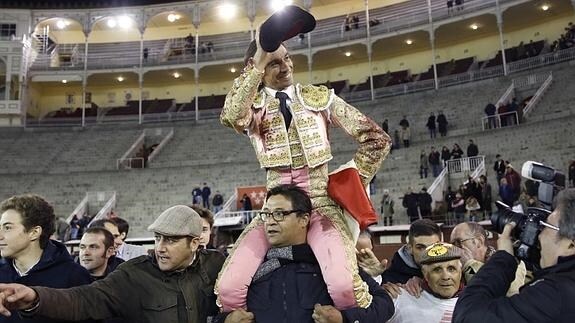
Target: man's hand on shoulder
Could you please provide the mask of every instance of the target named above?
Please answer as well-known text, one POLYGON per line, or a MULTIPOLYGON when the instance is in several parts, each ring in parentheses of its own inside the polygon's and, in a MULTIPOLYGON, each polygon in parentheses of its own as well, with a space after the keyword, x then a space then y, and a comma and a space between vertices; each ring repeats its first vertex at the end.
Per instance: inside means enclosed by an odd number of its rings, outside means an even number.
POLYGON ((315 323, 343 323, 343 318, 341 312, 334 307, 330 305, 325 305, 315 304, 313 313, 312 318, 315 323))
POLYGON ((249 312, 246 311, 242 309, 238 309, 231 312, 226 318, 224 322, 225 323, 253 323, 254 321, 254 317, 253 313, 249 312))
POLYGON ((383 289, 394 299, 396 298, 402 293, 401 288, 403 287, 402 284, 390 283, 386 283, 382 285, 383 289))
POLYGON ((26 310, 33 309, 37 304, 38 296, 34 290, 29 287, 23 285, 17 284, 0 284, 0 314, 4 316, 11 316, 11 310, 26 310))

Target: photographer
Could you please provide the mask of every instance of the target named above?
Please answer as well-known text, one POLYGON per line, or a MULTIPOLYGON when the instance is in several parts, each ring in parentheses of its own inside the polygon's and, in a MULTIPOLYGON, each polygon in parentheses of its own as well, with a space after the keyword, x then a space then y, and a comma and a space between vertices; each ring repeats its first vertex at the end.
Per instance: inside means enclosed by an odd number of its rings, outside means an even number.
POLYGON ((560 192, 557 196, 555 209, 549 216, 546 221, 540 221, 542 229, 538 237, 541 255, 540 264, 542 269, 535 273, 535 278, 532 283, 522 288, 519 293, 511 297, 506 297, 505 294, 514 278, 518 263, 513 254, 513 243, 511 236, 515 223, 507 224, 498 240, 498 250, 474 277, 457 302, 452 322, 539 322, 572 322, 575 315, 575 307, 571 304, 575 297, 575 189, 567 189, 560 192))

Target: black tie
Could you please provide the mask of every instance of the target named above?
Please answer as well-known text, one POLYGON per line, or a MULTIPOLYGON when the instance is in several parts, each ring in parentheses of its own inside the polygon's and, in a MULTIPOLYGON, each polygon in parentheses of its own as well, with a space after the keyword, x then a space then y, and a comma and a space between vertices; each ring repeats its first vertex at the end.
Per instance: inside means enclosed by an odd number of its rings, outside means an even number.
POLYGON ((286 129, 288 129, 292 119, 292 115, 289 109, 288 110, 287 102, 288 96, 286 93, 278 91, 277 93, 276 91, 276 98, 278 98, 280 102, 280 110, 284 117, 284 120, 286 125, 286 129))

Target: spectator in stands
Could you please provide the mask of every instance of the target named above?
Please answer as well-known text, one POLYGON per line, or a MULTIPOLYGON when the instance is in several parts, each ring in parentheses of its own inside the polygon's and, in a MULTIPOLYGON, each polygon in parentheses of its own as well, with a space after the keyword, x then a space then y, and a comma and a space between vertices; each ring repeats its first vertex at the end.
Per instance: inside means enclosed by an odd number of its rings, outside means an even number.
POLYGON ((65 219, 61 217, 57 217, 55 225, 55 231, 52 237, 50 238, 57 240, 61 242, 65 242, 69 240, 70 240, 71 230, 70 224, 67 223, 65 219))
POLYGON ((74 214, 71 221, 70 222, 70 239, 72 240, 76 240, 78 236, 79 226, 79 220, 77 216, 77 214, 74 214))
POLYGON ((402 127, 401 130, 401 138, 403 142, 403 146, 406 148, 408 148, 410 144, 410 138, 411 136, 409 127, 402 127))
POLYGON ((497 112, 500 122, 500 126, 502 127, 506 127, 508 124, 508 114, 507 116, 508 109, 508 105, 506 104, 501 103, 498 108, 497 112))
POLYGON ((79 225, 77 236, 80 237, 81 237, 84 231, 87 227, 88 225, 91 221, 93 217, 86 213, 84 214, 83 214, 78 223, 78 227, 79 225))
POLYGON ((453 11, 453 0, 447 0, 446 5, 448 13, 449 14, 451 14, 453 11))
MULTIPOLYGON (((20 310, 19 315, 74 321, 90 318, 101 319, 119 317, 130 323, 151 322, 206 322, 208 316, 218 314, 215 296, 212 292, 219 271, 224 261, 224 256, 217 252, 198 248, 201 231, 201 221, 199 215, 187 206, 178 205, 165 210, 148 228, 155 236, 155 257, 143 257, 131 260, 115 270, 114 273, 89 285, 70 289, 59 289, 40 287, 31 287, 15 284, 0 285, 0 292, 8 295, 12 294, 12 299, 2 299, 1 314, 8 315, 7 307, 20 310)), ((67 277, 60 272, 53 277, 67 277)))
POLYGON ((95 281, 101 279, 108 275, 113 269, 107 264, 110 257, 114 256, 115 252, 114 247, 114 238, 110 232, 104 228, 98 227, 93 227, 87 229, 84 233, 79 244, 79 264, 89 272, 94 282, 95 281))
POLYGON ((479 183, 481 191, 481 196, 482 200, 481 207, 483 211, 484 214, 483 219, 488 218, 486 219, 490 219, 492 214, 492 188, 490 184, 488 183, 487 178, 485 175, 481 175, 479 183))
POLYGON ((499 195, 501 199, 501 201, 510 207, 513 207, 515 199, 513 190, 505 177, 503 177, 500 182, 499 191, 499 195))
POLYGON ((420 179, 427 178, 428 174, 428 157, 424 150, 422 150, 420 156, 420 164, 419 169, 420 179))
POLYGON ((414 296, 405 291, 400 294, 394 302, 396 311, 391 319, 387 322, 391 323, 414 322, 449 322, 457 301, 458 296, 463 289, 462 270, 461 256, 456 248, 452 245, 445 243, 439 242, 426 248, 423 252, 420 264, 424 279, 423 286, 423 291, 419 296, 414 296))
POLYGON ((214 222, 214 216, 210 210, 196 205, 192 205, 191 208, 200 216, 202 223, 202 232, 200 236, 200 240, 199 245, 205 249, 215 249, 211 242, 211 237, 212 229, 214 222))
POLYGON ((498 183, 500 183, 501 177, 502 179, 505 175, 506 166, 505 163, 500 154, 497 154, 496 156, 496 160, 494 164, 493 170, 496 172, 497 178, 498 183))
POLYGON ((417 197, 417 202, 419 209, 421 217, 425 219, 426 218, 431 218, 431 212, 432 208, 431 206, 432 202, 432 198, 430 194, 427 192, 427 188, 423 186, 420 192, 417 197))
POLYGON ((351 29, 352 19, 348 14, 344 20, 344 31, 350 31, 351 29))
MULTIPOLYGON (((267 172, 268 188, 289 182, 307 190, 314 205, 323 207, 314 209, 311 215, 311 226, 308 241, 316 253, 319 262, 325 270, 324 275, 328 286, 343 286, 332 290, 330 295, 339 309, 356 305, 366 307, 370 298, 366 285, 351 287, 360 280, 353 254, 354 244, 347 241, 350 237, 345 227, 344 218, 340 205, 333 203, 323 204, 319 201, 338 194, 335 202, 357 208, 351 214, 356 216, 362 229, 378 220, 365 191, 351 187, 367 185, 388 153, 391 140, 376 123, 324 87, 293 83, 293 63, 286 48, 281 45, 272 53, 265 53, 257 38, 249 44, 244 61, 246 66, 241 76, 236 79, 228 95, 220 117, 223 124, 241 133, 246 132, 254 146, 260 164, 267 172), (359 148, 354 157, 356 169, 350 168, 340 174, 332 174, 332 180, 336 175, 348 182, 343 188, 350 190, 345 192, 332 186, 328 194, 328 162, 332 157, 327 131, 329 125, 338 126, 358 142, 359 148), (272 118, 280 121, 281 126, 268 128, 256 126, 262 122, 271 122, 272 118), (313 120, 313 126, 305 128, 292 125, 313 120), (301 138, 309 138, 314 140, 314 145, 302 144, 301 138), (276 145, 269 140, 270 135, 284 143, 276 145), (336 267, 328 266, 332 261, 347 262, 336 267), (301 111, 292 114, 291 108, 302 107, 301 111), (353 204, 350 200, 349 191, 353 192, 353 204), (359 211, 357 207, 367 209, 359 211), (303 152, 298 157, 297 151, 303 152)), ((258 249, 257 261, 254 261, 253 243, 258 243, 257 237, 261 237, 264 229, 263 221, 251 221, 245 235, 236 242, 236 247, 230 257, 232 266, 226 266, 220 275, 219 286, 226 285, 226 290, 218 290, 224 310, 243 305, 248 292, 246 288, 259 264, 265 256, 265 248, 258 249), (250 259, 244 258, 247 253, 251 255, 250 259), (238 277, 238 269, 244 274, 238 277)))
POLYGON ((401 119, 399 123, 400 127, 405 128, 409 128, 410 126, 409 122, 406 117, 405 114, 402 119, 401 119))
POLYGON ((355 14, 352 18, 353 24, 354 29, 359 29, 359 20, 360 20, 358 16, 356 15, 355 14))
POLYGON ((465 213, 466 212, 465 205, 465 201, 462 193, 458 191, 455 195, 455 199, 451 202, 451 206, 455 215, 455 219, 456 223, 460 223, 464 221, 465 213))
POLYGON ((436 118, 433 112, 431 112, 430 117, 429 115, 427 123, 426 125, 429 131, 431 139, 436 138, 436 118))
POLYGON ((441 158, 443 162, 443 167, 447 167, 447 161, 451 159, 451 153, 448 147, 443 145, 441 153, 441 158))
POLYGON ((200 185, 197 185, 192 191, 192 204, 197 205, 198 205, 202 203, 201 198, 202 200, 202 190, 200 187, 200 185))
MULTIPOLYGON (((148 254, 148 250, 143 246, 135 245, 124 242, 127 238, 129 230, 129 224, 126 220, 119 217, 116 217, 111 219, 112 222, 116 224, 119 235, 122 242, 119 246, 117 246, 116 256, 126 261, 140 256, 148 254)), ((110 223, 104 226, 111 229, 110 232, 115 232, 115 230, 110 227, 110 223)))
POLYGON ((369 27, 372 27, 380 24, 381 23, 379 19, 375 18, 371 18, 369 21, 369 27))
POLYGON ((203 207, 209 209, 210 207, 210 200, 211 190, 209 186, 204 181, 201 196, 202 194, 202 199, 203 207))
POLYGON ((462 158, 463 154, 463 152, 459 145, 456 143, 455 143, 452 149, 451 154, 452 159, 458 159, 462 158))
POLYGON ((509 113, 507 116, 507 125, 514 125, 518 123, 519 103, 518 105, 517 98, 514 97, 511 102, 508 106, 507 111, 509 113), (517 112, 515 113, 512 112, 517 112))
POLYGON ((401 148, 401 142, 399 130, 396 129, 394 132, 393 143, 393 149, 397 149, 401 148))
MULTIPOLYGON (((75 263, 63 244, 49 238, 54 232, 55 217, 53 207, 41 197, 36 195, 17 195, 3 201, 0 205, 0 243, 0 253, 3 260, 0 264, 0 284, 13 283, 61 288, 67 288, 91 283, 90 274, 79 265, 75 263)), ((14 312, 10 318, 1 319, 2 322, 28 322, 47 323, 60 321, 43 318, 35 318, 28 321, 14 312)), ((11 293, 4 293, 2 299, 11 293)), ((4 315, 11 312, 5 311, 4 315)))
POLYGON ((508 163, 506 166, 506 171, 505 176, 506 180, 512 191, 514 196, 513 201, 517 200, 521 191, 521 175, 516 171, 515 170, 512 165, 508 163))
POLYGON ((214 50, 214 47, 213 42, 209 41, 206 43, 207 51, 208 53, 213 54, 214 50))
POLYGON ((497 110, 496 106, 492 103, 488 103, 485 108, 484 111, 487 117, 487 129, 493 129, 497 128, 496 117, 497 110))
POLYGON ((389 133, 389 130, 388 119, 385 119, 382 123, 382 129, 387 133, 389 133))
POLYGON ((575 187, 575 159, 572 159, 570 163, 568 169, 568 175, 571 187, 575 187))
POLYGON ((438 130, 441 136, 443 137, 447 135, 447 130, 448 122, 446 117, 441 110, 438 114, 437 116, 438 130))
POLYGON ((441 173, 442 168, 441 165, 440 154, 432 145, 431 150, 431 151, 428 157, 428 160, 431 167, 433 176, 436 177, 441 173))
POLYGON ((412 223, 420 218, 418 211, 418 203, 417 194, 412 191, 414 190, 410 187, 408 187, 408 192, 404 195, 402 203, 403 207, 407 209, 407 214, 410 221, 410 223, 412 223))
POLYGON ((184 47, 184 53, 187 55, 192 54, 190 55, 194 55, 195 53, 195 40, 194 36, 190 33, 189 35, 184 38, 185 42, 184 47))
POLYGON ((467 157, 473 157, 477 156, 479 152, 478 151, 478 147, 470 138, 469 143, 469 144, 467 148, 467 157))
POLYGON ((215 215, 216 214, 222 209, 224 203, 222 194, 218 191, 217 190, 212 200, 213 211, 215 215))
POLYGON ((149 49, 147 47, 143 49, 143 60, 145 64, 148 60, 149 53, 149 49))
POLYGON ((251 218, 250 211, 254 210, 253 209, 252 204, 250 197, 246 194, 244 193, 240 202, 242 205, 242 210, 246 212, 244 212, 244 218, 245 216, 247 223, 251 222, 251 218))
POLYGON ((445 200, 448 215, 447 220, 448 224, 452 224, 455 222, 454 219, 454 213, 453 215, 454 209, 451 203, 455 200, 456 196, 456 193, 452 189, 450 185, 444 195, 444 202, 445 200))
POLYGON ((571 301, 575 296, 575 280, 573 279, 575 270, 575 189, 566 189, 558 193, 556 200, 556 208, 545 221, 541 221, 542 230, 538 236, 541 257, 539 263, 541 271, 535 272, 535 281, 520 289, 519 293, 511 297, 506 297, 506 293, 515 278, 518 266, 518 262, 514 255, 514 241, 512 234, 515 223, 508 223, 497 241, 498 250, 473 278, 458 300, 453 318, 455 323, 466 322, 571 322, 575 316, 575 309, 571 301))
POLYGON ((381 225, 389 226, 393 225, 394 206, 394 202, 393 198, 389 194, 389 189, 384 189, 384 190, 381 202, 379 222, 378 224, 381 225))
MULTIPOLYGON (((423 277, 420 266, 426 248, 442 240, 442 234, 439 226, 429 219, 422 219, 413 222, 410 226, 408 235, 407 244, 403 245, 394 255, 389 267, 382 275, 382 280, 384 284, 388 283, 397 284, 405 284, 411 277, 423 277)), ((390 287, 388 284, 386 287, 390 287)))
POLYGON ((455 0, 455 6, 457 11, 463 10, 464 8, 464 0, 455 0))
POLYGON ((355 307, 340 311, 334 307, 323 278, 321 269, 312 249, 307 243, 307 236, 312 208, 312 203, 305 191, 294 185, 281 185, 268 190, 265 205, 259 215, 266 228, 266 240, 271 246, 263 262, 258 268, 250 284, 247 299, 247 310, 239 309, 222 313, 215 322, 235 323, 240 322, 254 322, 256 316, 258 322, 271 322, 275 321, 311 323, 316 322, 367 322, 386 321, 393 313, 393 303, 391 299, 368 274, 360 270, 363 282, 367 283, 373 299, 370 306, 364 309, 355 307), (273 302, 280 299, 284 302, 273 302), (338 319, 329 319, 330 316, 338 319))

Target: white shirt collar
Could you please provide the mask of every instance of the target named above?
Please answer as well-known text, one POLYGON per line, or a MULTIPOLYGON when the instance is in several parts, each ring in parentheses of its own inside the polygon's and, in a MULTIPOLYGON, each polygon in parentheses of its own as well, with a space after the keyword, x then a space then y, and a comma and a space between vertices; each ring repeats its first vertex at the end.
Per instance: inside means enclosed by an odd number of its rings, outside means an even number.
MULTIPOLYGON (((288 96, 290 101, 293 101, 294 95, 295 90, 294 85, 290 85, 290 86, 281 91, 282 92, 286 93, 288 96)), ((275 96, 278 91, 274 89, 267 87, 265 87, 266 92, 273 97, 275 97, 275 96)))

